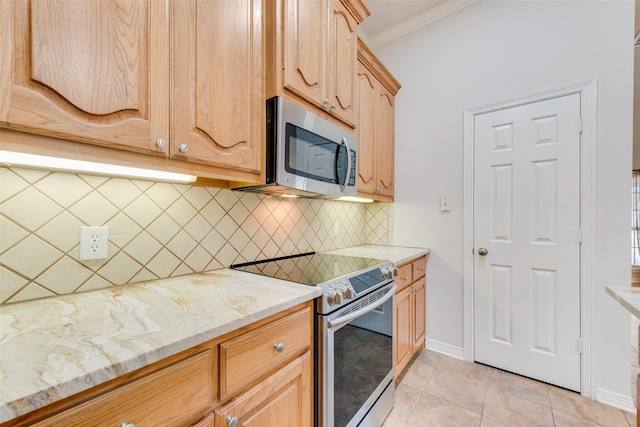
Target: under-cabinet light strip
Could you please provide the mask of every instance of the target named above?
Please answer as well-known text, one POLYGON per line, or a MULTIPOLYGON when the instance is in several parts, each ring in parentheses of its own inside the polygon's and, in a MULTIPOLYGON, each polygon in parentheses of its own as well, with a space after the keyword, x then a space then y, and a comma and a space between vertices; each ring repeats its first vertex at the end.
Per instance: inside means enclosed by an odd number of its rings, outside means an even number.
POLYGON ((197 178, 196 176, 155 170, 138 168, 84 161, 22 153, 5 151, 0 151, 0 164, 4 166, 18 166, 75 172, 82 172, 92 174, 112 176, 119 176, 154 180, 178 182, 194 182, 197 178))

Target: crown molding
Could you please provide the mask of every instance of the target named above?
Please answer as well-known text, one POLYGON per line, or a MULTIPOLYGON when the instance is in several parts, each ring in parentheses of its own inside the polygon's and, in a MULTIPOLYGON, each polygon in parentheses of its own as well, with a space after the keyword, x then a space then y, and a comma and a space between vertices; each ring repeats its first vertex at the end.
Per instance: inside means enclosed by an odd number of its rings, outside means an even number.
POLYGON ((371 48, 376 48, 416 30, 439 20, 454 13, 481 0, 449 0, 434 7, 428 10, 386 30, 372 37, 365 37, 371 48))

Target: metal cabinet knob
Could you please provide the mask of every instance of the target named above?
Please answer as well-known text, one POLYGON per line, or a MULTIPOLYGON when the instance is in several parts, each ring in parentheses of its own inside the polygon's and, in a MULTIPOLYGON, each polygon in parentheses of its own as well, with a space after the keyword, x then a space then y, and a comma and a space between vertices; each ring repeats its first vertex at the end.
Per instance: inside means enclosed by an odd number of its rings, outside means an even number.
POLYGON ((335 103, 334 102, 331 106, 331 109, 336 109, 336 107, 337 107, 335 103))
POLYGON ((137 426, 133 423, 130 423, 125 421, 121 423, 120 427, 135 427, 137 426))
POLYGON ((327 97, 323 102, 324 105, 328 105, 329 104, 329 100, 327 97))
POLYGON ((187 153, 189 151, 189 147, 188 145, 183 143, 179 145, 178 150, 182 153, 187 153))
POLYGON ((427 269, 424 267, 419 267, 418 270, 420 271, 424 271, 427 269))
POLYGON ((284 350, 285 346, 284 343, 280 342, 274 344, 274 349, 279 353, 280 353, 284 350))
POLYGON ((486 256, 488 254, 488 250, 485 248, 479 248, 478 250, 478 254, 481 256, 486 256))
POLYGON ((232 416, 227 416, 226 420, 228 427, 236 427, 238 423, 238 417, 232 416))
POLYGON ((408 276, 404 276, 403 275, 402 280, 407 281, 409 280, 408 276))
POLYGON ((161 149, 165 149, 167 145, 166 141, 162 138, 158 138, 157 140, 156 138, 156 142, 155 144, 157 148, 161 149))

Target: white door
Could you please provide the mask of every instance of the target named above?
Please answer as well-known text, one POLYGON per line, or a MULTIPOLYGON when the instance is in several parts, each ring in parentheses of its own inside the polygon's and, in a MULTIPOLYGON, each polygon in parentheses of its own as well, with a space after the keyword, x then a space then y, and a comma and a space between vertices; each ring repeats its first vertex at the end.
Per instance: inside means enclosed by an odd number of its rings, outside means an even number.
POLYGON ((475 360, 482 363, 576 391, 580 390, 580 144, 581 135, 580 95, 574 94, 474 116, 474 324, 475 360))

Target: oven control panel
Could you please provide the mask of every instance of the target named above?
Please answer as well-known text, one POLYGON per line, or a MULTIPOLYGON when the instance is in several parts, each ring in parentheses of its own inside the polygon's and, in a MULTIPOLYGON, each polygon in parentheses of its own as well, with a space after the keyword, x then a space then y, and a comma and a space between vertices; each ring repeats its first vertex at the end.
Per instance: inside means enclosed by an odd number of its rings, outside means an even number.
POLYGON ((330 286, 328 292, 327 297, 329 305, 340 305, 356 297, 357 293, 347 279, 344 279, 330 286))

